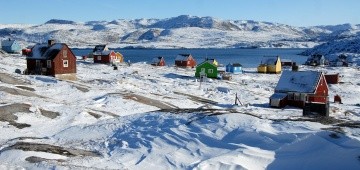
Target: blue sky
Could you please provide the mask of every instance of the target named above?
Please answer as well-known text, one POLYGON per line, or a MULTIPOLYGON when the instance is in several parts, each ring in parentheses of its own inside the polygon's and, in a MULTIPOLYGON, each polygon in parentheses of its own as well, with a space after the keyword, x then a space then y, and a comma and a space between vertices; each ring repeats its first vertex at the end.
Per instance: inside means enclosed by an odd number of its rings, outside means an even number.
POLYGON ((266 21, 275 22, 297 26, 330 25, 341 24, 345 23, 360 24, 360 0, 4 0, 0 2, 0 24, 19 23, 40 24, 52 19, 63 19, 81 22, 99 20, 111 21, 115 19, 163 18, 168 18, 180 15, 205 16, 210 16, 221 19, 244 20, 266 21))

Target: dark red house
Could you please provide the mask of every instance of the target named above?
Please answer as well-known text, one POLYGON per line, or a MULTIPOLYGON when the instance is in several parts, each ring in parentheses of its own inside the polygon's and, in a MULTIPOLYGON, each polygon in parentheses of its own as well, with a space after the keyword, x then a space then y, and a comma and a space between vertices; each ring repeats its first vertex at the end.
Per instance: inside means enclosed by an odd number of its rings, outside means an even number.
POLYGON ((151 65, 156 66, 165 66, 165 62, 164 57, 155 57, 157 58, 153 58, 151 65))
POLYGON ((107 47, 106 45, 97 45, 93 50, 94 63, 113 63, 115 61, 116 57, 116 53, 114 51, 110 51, 107 47))
POLYGON ((327 103, 328 99, 328 86, 324 75, 322 72, 310 71, 293 72, 291 71, 283 71, 283 72, 275 89, 275 93, 270 97, 270 107, 284 107, 287 105, 303 108, 305 105, 305 103, 327 103))
POLYGON ((175 65, 179 67, 190 67, 192 68, 196 66, 196 62, 194 58, 193 58, 191 54, 180 54, 176 57, 175 61, 175 65))
POLYGON ((328 84, 338 84, 339 82, 339 76, 340 78, 339 73, 335 73, 337 74, 326 74, 324 75, 326 80, 328 84))
POLYGON ((62 78, 72 79, 76 79, 76 58, 72 51, 66 44, 62 43, 56 43, 52 40, 48 40, 48 44, 38 44, 34 46, 31 50, 31 54, 26 58, 27 62, 27 74, 32 74, 47 75, 62 78))

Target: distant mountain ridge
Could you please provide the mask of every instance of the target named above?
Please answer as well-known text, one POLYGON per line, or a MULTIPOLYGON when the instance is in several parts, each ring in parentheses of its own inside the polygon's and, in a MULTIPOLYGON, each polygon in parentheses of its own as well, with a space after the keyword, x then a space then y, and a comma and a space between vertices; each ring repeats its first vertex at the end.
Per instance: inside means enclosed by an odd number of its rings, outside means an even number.
POLYGON ((185 15, 181 15, 176 17, 163 19, 143 19, 127 20, 121 19, 110 21, 96 21, 80 22, 58 19, 52 19, 43 24, 37 25, 23 25, 19 24, 15 25, 0 25, 0 34, 1 38, 13 38, 18 40, 25 45, 44 42, 48 39, 52 39, 69 44, 72 47, 90 47, 96 44, 108 44, 112 47, 129 48, 311 48, 325 42, 330 42, 335 40, 346 39, 357 36, 360 29, 360 25, 355 25, 347 24, 327 26, 301 27, 297 27, 284 24, 246 20, 223 20, 210 17, 201 17, 185 15))

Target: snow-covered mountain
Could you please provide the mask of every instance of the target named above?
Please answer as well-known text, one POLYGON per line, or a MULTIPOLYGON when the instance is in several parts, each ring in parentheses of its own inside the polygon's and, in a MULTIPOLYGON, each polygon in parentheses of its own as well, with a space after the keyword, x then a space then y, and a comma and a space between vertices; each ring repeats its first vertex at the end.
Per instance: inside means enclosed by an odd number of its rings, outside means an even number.
POLYGON ((108 44, 112 47, 124 47, 135 48, 139 47, 150 48, 244 48, 252 47, 267 48, 311 48, 322 43, 341 38, 347 38, 351 37, 358 32, 360 26, 347 24, 332 26, 300 27, 296 27, 283 24, 266 22, 260 22, 248 20, 222 20, 210 17, 199 17, 195 16, 181 15, 182 16, 164 19, 144 19, 126 20, 122 19, 110 21, 91 21, 83 23, 65 20, 53 19, 43 24, 37 25, 19 25, 0 24, 0 38, 14 38, 26 45, 43 42, 50 38, 62 42, 66 43, 73 47, 90 47, 96 44, 108 44))

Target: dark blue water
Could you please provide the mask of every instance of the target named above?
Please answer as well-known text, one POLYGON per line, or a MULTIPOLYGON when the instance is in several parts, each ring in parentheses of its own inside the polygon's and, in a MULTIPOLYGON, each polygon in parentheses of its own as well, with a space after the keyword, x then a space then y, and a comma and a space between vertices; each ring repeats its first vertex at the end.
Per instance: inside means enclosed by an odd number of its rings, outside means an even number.
MULTIPOLYGON (((307 57, 298 55, 296 55, 305 50, 303 49, 111 49, 121 53, 124 57, 124 61, 130 60, 132 63, 137 62, 151 62, 154 57, 163 56, 165 59, 167 65, 173 65, 175 61, 176 55, 183 53, 189 53, 196 59, 197 63, 201 63, 206 57, 210 58, 214 58, 221 64, 225 65, 229 63, 235 63, 237 62, 243 65, 243 67, 256 67, 261 61, 263 56, 275 56, 279 55, 283 59, 290 59, 298 64, 302 64, 306 61, 307 57)), ((75 55, 78 56, 88 55, 93 49, 72 49, 75 55)))

